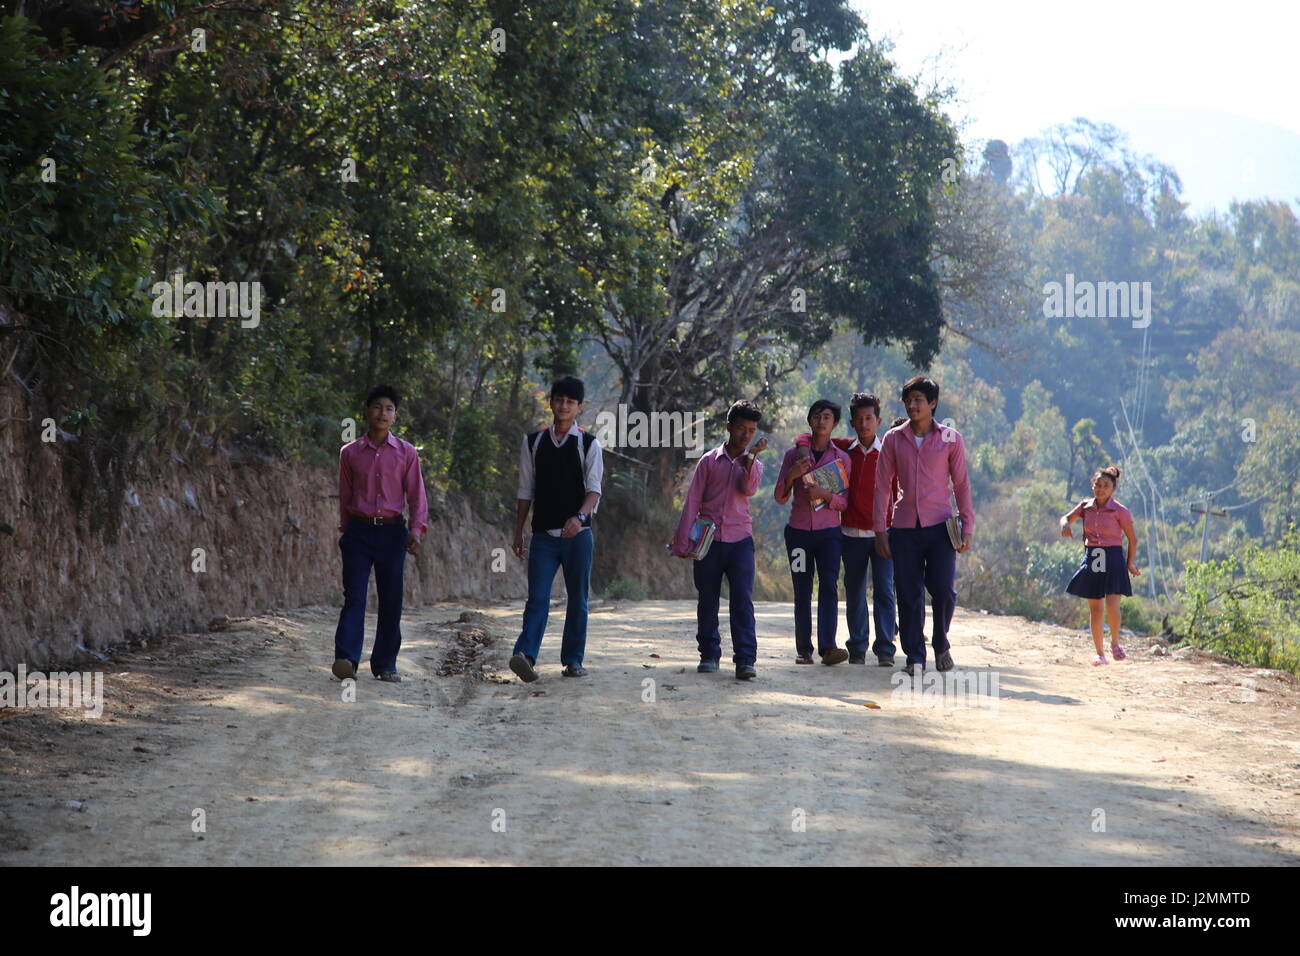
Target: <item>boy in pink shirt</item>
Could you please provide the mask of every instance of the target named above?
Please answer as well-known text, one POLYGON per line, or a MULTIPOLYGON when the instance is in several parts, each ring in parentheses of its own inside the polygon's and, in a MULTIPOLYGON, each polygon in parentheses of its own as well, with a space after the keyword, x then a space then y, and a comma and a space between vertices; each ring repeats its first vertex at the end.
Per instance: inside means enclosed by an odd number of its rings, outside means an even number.
POLYGON ((740 400, 731 406, 727 415, 728 441, 702 456, 692 476, 677 531, 670 547, 675 557, 688 558, 690 528, 698 516, 715 524, 714 540, 704 557, 693 562, 693 579, 699 595, 697 607, 697 642, 701 660, 696 670, 702 673, 717 672, 722 649, 718 621, 722 579, 725 575, 730 587, 729 614, 733 657, 738 681, 755 678, 756 632, 752 593, 755 571, 755 553, 748 502, 760 484, 763 468, 756 456, 766 448, 766 438, 750 446, 762 414, 755 404, 740 400))
POLYGON ((875 537, 877 555, 893 559, 900 623, 900 642, 908 660, 903 670, 913 676, 918 663, 924 671, 926 656, 924 633, 924 592, 931 596, 933 643, 938 671, 948 671, 954 667, 947 635, 955 607, 956 554, 969 550, 975 520, 962 435, 934 420, 940 390, 937 383, 918 375, 904 384, 900 395, 908 414, 908 423, 889 430, 883 441, 875 478, 874 527, 885 527, 889 503, 894 497, 895 478, 899 488, 889 532, 875 537), (960 515, 961 545, 954 550, 945 524, 952 515, 950 488, 960 515))
POLYGON ((793 498, 790 515, 784 533, 794 593, 796 664, 813 664, 811 603, 815 567, 818 594, 817 647, 823 664, 834 665, 848 659, 848 651, 836 646, 838 619, 838 581, 841 559, 841 516, 849 504, 848 490, 834 492, 817 484, 807 485, 802 478, 810 471, 835 461, 840 462, 846 475, 851 474, 852 462, 848 455, 831 442, 831 432, 840 420, 840 405, 820 398, 810 408, 807 419, 812 433, 809 446, 791 448, 785 455, 774 490, 775 501, 783 504, 793 498), (818 502, 825 506, 819 509, 813 508, 818 502))
POLYGON ((393 388, 380 385, 371 390, 366 401, 367 434, 341 448, 339 473, 340 547, 343 560, 344 603, 336 630, 333 674, 341 680, 355 677, 364 642, 364 618, 370 574, 374 568, 378 601, 378 625, 370 662, 375 678, 397 683, 396 659, 401 645, 400 622, 402 608, 405 555, 418 553, 427 525, 427 503, 418 453, 412 444, 392 436, 390 429, 396 419, 400 396, 393 388), (401 515, 407 506, 410 511, 410 530, 401 515))

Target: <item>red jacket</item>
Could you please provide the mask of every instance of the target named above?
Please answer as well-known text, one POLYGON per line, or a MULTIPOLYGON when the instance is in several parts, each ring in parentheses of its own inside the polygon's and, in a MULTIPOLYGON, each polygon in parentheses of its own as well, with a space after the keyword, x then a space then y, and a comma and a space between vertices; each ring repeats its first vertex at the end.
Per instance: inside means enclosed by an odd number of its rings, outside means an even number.
MULTIPOLYGON (((873 502, 876 468, 879 455, 879 448, 864 450, 856 436, 850 437, 834 437, 830 440, 839 448, 847 452, 852 462, 849 493, 850 498, 848 507, 841 517, 841 525, 868 531, 873 531, 873 502)), ((893 494, 888 506, 887 526, 892 527, 894 505, 898 497, 900 487, 896 476, 893 482, 893 494)), ((796 438, 795 445, 810 445, 811 433, 803 433, 796 438)), ((877 434, 876 445, 880 443, 882 437, 877 434)))

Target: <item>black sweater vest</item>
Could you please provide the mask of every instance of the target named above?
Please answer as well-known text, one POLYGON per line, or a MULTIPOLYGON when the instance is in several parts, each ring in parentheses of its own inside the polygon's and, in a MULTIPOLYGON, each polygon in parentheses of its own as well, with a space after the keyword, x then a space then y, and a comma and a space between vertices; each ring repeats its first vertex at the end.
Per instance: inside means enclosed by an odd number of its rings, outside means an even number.
POLYGON ((577 514, 586 496, 583 462, 579 456, 577 438, 583 442, 583 454, 589 456, 594 435, 586 432, 578 432, 574 427, 558 449, 552 440, 547 429, 528 435, 529 448, 536 447, 534 462, 534 490, 532 532, 539 533, 563 527, 566 522, 577 514))

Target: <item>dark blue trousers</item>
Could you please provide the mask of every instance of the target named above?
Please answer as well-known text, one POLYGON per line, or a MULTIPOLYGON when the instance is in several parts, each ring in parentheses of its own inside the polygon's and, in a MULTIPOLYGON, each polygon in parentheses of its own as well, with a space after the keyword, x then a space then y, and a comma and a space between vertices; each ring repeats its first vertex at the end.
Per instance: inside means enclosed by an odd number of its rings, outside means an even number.
POLYGON ((940 524, 919 528, 892 528, 888 531, 890 548, 893 558, 900 627, 900 641, 908 663, 926 663, 924 626, 925 614, 924 599, 927 590, 931 599, 933 636, 932 646, 937 657, 951 647, 947 635, 955 607, 956 593, 954 589, 956 554, 949 540, 945 524, 940 524))
POLYGON ((568 597, 560 653, 562 666, 581 666, 584 658, 588 616, 588 595, 594 545, 594 530, 587 529, 570 538, 555 537, 544 532, 533 532, 528 557, 528 596, 524 612, 522 630, 511 653, 524 655, 535 665, 548 620, 553 583, 558 569, 562 568, 568 597))
POLYGON ((838 581, 840 570, 842 534, 838 526, 812 531, 797 529, 787 525, 784 532, 794 591, 795 640, 797 653, 802 656, 812 656, 811 607, 814 567, 817 575, 818 607, 817 648, 819 655, 835 648, 839 613, 838 604, 838 581), (797 548, 802 550, 802 571, 795 571, 797 548))
POLYGON ((876 635, 871 651, 875 656, 892 659, 895 655, 896 615, 894 572, 892 559, 879 557, 875 552, 875 539, 842 535, 842 556, 846 594, 846 615, 849 632, 846 648, 852 654, 861 653, 865 654, 870 633, 866 603, 868 569, 872 579, 872 606, 876 635))
POLYGON ((729 620, 734 664, 754 665, 756 661, 756 629, 752 595, 755 573, 755 546, 751 536, 737 542, 727 543, 714 541, 703 559, 693 562, 693 578, 699 595, 697 607, 697 641, 701 660, 715 661, 721 658, 721 641, 719 627, 719 611, 722 582, 724 575, 729 583, 729 620))
POLYGON ((400 622, 403 599, 404 564, 409 531, 405 524, 377 525, 351 520, 339 541, 343 564, 344 604, 340 614, 335 637, 335 655, 359 664, 364 642, 364 626, 368 587, 372 566, 375 574, 378 602, 378 619, 376 636, 370 660, 372 672, 378 674, 394 671, 401 643, 400 622))

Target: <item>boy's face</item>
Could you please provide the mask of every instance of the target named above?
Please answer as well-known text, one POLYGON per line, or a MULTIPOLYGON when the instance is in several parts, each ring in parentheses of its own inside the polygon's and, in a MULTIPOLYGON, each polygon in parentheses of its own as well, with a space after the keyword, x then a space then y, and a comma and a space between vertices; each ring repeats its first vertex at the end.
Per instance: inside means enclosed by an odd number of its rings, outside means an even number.
POLYGON ((573 422, 582 409, 584 404, 571 397, 559 395, 552 395, 550 399, 550 406, 557 425, 567 425, 573 422))
POLYGON ((397 408, 391 399, 383 396, 377 398, 365 408, 367 421, 371 431, 377 433, 386 433, 395 421, 397 413, 397 408))
POLYGON ((872 406, 864 406, 859 408, 853 413, 852 424, 859 441, 864 447, 873 444, 881 421, 872 406))
POLYGON ((729 439, 728 444, 734 449, 748 448, 757 432, 757 422, 744 419, 739 419, 727 424, 729 439))
POLYGON ((910 421, 914 423, 923 423, 933 417, 934 410, 937 406, 937 402, 929 402, 924 393, 917 388, 904 395, 904 404, 910 421))
POLYGON ((813 434, 820 436, 825 436, 829 435, 833 428, 835 423, 834 413, 828 409, 823 409, 818 412, 809 416, 808 420, 810 428, 813 434))

